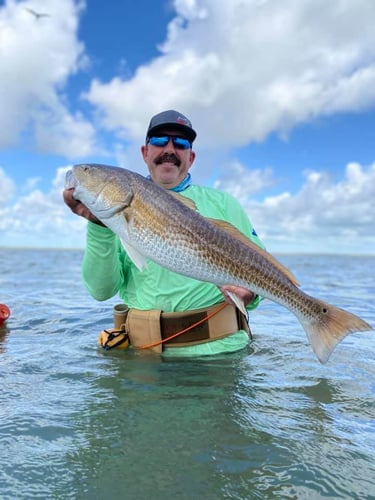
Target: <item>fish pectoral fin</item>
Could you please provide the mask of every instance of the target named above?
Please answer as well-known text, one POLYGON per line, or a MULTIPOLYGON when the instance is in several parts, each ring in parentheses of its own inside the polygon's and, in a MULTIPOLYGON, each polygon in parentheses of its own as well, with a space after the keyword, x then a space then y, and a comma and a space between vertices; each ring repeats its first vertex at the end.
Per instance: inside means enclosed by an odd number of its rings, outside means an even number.
POLYGON ((227 232, 232 236, 236 238, 253 250, 261 255, 272 264, 290 280, 295 286, 300 286, 298 281, 291 271, 282 264, 271 254, 253 242, 233 225, 225 221, 217 219, 208 218, 208 220, 219 227, 227 232))
POLYGON ((170 191, 168 191, 169 194, 178 200, 186 206, 191 209, 195 211, 197 211, 197 207, 194 201, 187 197, 176 192, 170 191))
POLYGON ((147 266, 147 262, 145 257, 136 249, 125 240, 121 238, 121 242, 127 254, 136 267, 141 271, 143 271, 147 266))
POLYGON ((226 292, 229 297, 238 309, 239 309, 246 317, 247 313, 244 302, 243 301, 239 296, 232 292, 227 290, 226 292))
POLYGON ((129 206, 122 211, 123 218, 122 222, 121 231, 122 237, 120 237, 120 240, 124 249, 131 260, 138 270, 143 271, 147 266, 147 262, 145 257, 133 246, 129 243, 128 239, 130 238, 129 233, 129 225, 131 225, 134 214, 133 208, 129 206))

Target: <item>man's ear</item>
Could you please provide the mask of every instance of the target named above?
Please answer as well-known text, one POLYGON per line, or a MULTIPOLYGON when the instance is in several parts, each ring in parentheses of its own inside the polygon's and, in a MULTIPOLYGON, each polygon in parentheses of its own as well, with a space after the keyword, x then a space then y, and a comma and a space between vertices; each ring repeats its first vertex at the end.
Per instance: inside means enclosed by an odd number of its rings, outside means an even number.
POLYGON ((190 164, 192 165, 195 159, 196 154, 192 149, 190 152, 190 164))
POLYGON ((147 145, 142 145, 141 147, 141 151, 144 161, 146 161, 148 153, 148 150, 147 145))

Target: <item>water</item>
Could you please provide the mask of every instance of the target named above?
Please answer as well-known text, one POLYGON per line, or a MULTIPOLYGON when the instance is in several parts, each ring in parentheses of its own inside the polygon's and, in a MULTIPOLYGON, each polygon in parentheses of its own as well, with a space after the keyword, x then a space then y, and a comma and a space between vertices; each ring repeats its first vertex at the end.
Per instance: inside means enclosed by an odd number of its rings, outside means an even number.
MULTIPOLYGON (((313 354, 302 329, 289 311, 268 301, 252 314, 253 343, 248 351, 204 360, 164 361, 149 355, 126 352, 103 352, 96 347, 98 331, 112 325, 112 307, 118 300, 99 303, 90 298, 82 285, 80 273, 81 251, 4 250, 0 251, 0 303, 6 303, 12 309, 12 316, 0 334, 0 499, 141 499, 145 498, 162 499, 375 499, 375 332, 354 333, 340 344, 327 364, 322 367, 313 354)), ((355 312, 375 326, 375 258, 311 256, 282 256, 281 260, 294 271, 306 291, 355 312)))

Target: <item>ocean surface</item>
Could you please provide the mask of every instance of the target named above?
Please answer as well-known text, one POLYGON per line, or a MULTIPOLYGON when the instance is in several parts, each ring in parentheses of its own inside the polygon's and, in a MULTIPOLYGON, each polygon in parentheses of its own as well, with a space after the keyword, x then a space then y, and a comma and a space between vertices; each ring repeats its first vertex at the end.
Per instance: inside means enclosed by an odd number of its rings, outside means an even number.
MULTIPOLYGON (((312 351, 303 330, 289 310, 265 300, 250 318, 254 339, 247 351, 214 358, 166 361, 144 353, 105 351, 97 347, 97 336, 102 329, 112 326, 112 308, 118 299, 100 303, 91 298, 83 286, 80 271, 82 251, 0 250, 0 302, 10 306, 12 315, 0 333, 0 499, 206 499, 375 499, 375 331, 351 334, 336 349, 326 365, 320 365, 312 351)), ((295 274, 306 292, 354 312, 375 326, 375 257, 285 256, 278 256, 295 274)))

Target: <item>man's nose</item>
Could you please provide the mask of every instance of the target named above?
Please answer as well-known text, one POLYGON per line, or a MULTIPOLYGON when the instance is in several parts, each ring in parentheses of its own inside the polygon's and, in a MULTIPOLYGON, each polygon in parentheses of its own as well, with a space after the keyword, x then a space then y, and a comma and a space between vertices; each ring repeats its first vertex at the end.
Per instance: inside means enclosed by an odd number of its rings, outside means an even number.
POLYGON ((169 139, 168 142, 165 147, 168 151, 169 150, 175 151, 175 145, 174 145, 172 137, 167 138, 169 139))

